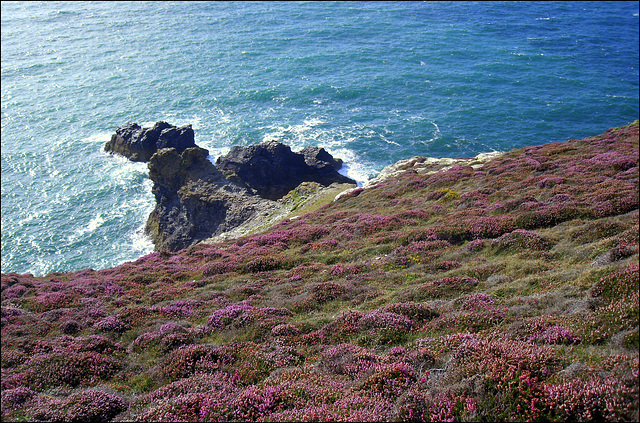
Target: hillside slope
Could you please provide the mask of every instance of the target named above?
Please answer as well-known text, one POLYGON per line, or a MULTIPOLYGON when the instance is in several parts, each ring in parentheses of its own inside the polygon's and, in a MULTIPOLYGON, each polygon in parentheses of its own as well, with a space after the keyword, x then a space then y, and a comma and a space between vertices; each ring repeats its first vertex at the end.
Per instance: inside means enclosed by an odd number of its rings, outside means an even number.
POLYGON ((439 420, 485 421, 506 420, 638 420, 638 122, 593 137, 514 150, 479 166, 455 166, 445 171, 423 175, 411 169, 366 189, 360 188, 314 211, 281 223, 262 234, 211 244, 200 244, 176 253, 158 252, 111 269, 39 276, 2 274, 2 419, 7 420, 100 421, 201 421, 224 420, 296 421, 439 420))

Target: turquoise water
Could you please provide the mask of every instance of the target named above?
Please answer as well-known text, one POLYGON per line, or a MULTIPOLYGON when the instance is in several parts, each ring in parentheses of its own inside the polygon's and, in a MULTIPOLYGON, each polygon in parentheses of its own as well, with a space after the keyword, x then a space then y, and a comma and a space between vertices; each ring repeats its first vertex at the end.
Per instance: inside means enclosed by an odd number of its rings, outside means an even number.
POLYGON ((279 3, 167 2, 1 2, 2 173, 2 272, 43 274, 48 272, 111 267, 153 251, 141 230, 154 203, 146 166, 106 154, 101 149, 117 127, 133 121, 146 126, 162 119, 177 125, 193 123, 197 144, 209 149, 213 160, 235 145, 249 145, 273 138, 299 149, 308 145, 319 145, 347 162, 349 175, 363 182, 387 165, 410 156, 460 157, 594 135, 638 118, 638 2, 338 2, 279 3))

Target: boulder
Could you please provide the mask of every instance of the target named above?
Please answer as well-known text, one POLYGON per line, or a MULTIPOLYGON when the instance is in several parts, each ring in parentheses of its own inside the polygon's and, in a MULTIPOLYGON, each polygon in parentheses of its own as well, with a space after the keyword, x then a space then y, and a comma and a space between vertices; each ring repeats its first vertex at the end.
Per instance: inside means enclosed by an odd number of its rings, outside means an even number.
POLYGON ((105 151, 119 154, 124 156, 133 161, 148 162, 153 155, 160 149, 167 148, 174 148, 180 155, 186 148, 195 147, 194 136, 194 132, 190 125, 179 127, 160 121, 150 128, 143 128, 135 123, 130 123, 125 126, 116 129, 116 133, 112 135, 111 140, 106 143, 104 149, 105 151))
POLYGON ((316 182, 324 186, 334 183, 357 183, 351 179, 338 173, 343 161, 335 159, 322 148, 314 147, 308 147, 297 154, 288 146, 275 141, 268 141, 260 144, 244 147, 236 146, 226 155, 217 159, 216 166, 226 177, 243 184, 254 191, 263 198, 274 200, 279 199, 303 182, 316 182))

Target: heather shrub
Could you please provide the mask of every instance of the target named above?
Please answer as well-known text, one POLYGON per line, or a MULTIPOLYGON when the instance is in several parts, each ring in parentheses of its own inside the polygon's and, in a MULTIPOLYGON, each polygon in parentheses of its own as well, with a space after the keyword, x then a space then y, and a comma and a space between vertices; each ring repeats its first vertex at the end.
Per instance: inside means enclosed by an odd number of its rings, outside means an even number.
POLYGON ((286 308, 266 307, 260 308, 251 306, 246 300, 239 303, 231 304, 221 309, 215 311, 210 315, 205 331, 212 331, 233 328, 240 328, 249 325, 253 325, 254 332, 257 329, 256 336, 260 336, 265 335, 270 332, 272 327, 282 324, 286 320, 294 314, 286 308))
POLYGON ((115 354, 123 351, 122 345, 100 335, 91 335, 87 337, 83 337, 73 338, 70 347, 79 351, 91 351, 103 354, 115 354))
POLYGON ((628 297, 612 301, 605 306, 597 308, 592 314, 582 318, 574 317, 572 326, 575 331, 583 341, 595 344, 601 344, 610 340, 613 335, 634 329, 638 327, 640 304, 638 292, 634 292, 628 297))
POLYGON ((599 171, 608 170, 610 167, 616 171, 625 171, 631 168, 638 166, 638 158, 636 157, 626 155, 616 151, 610 151, 598 154, 584 161, 586 164, 590 165, 593 170, 599 171))
POLYGON ((589 222, 579 229, 571 233, 570 238, 574 241, 582 243, 586 243, 600 240, 617 234, 624 231, 625 227, 619 223, 605 220, 598 220, 593 222, 589 222))
POLYGON ((539 397, 541 383, 548 379, 561 368, 561 360, 550 347, 533 345, 528 343, 498 339, 485 339, 472 337, 462 341, 455 351, 452 362, 447 366, 451 369, 445 377, 447 384, 477 375, 480 379, 480 387, 473 388, 485 391, 484 395, 475 398, 477 402, 477 412, 487 418, 500 421, 519 414, 519 410, 530 407, 532 400, 539 397))
POLYGON ((330 375, 344 375, 353 378, 360 378, 375 371, 381 361, 380 357, 372 351, 366 348, 351 344, 340 344, 321 353, 321 358, 317 361, 315 366, 317 370, 330 375))
POLYGON ((31 309, 36 312, 43 312, 59 308, 65 308, 72 304, 74 299, 68 293, 57 291, 55 292, 38 292, 31 303, 31 309))
POLYGON ((305 245, 319 240, 330 233, 327 228, 320 226, 307 225, 303 224, 295 228, 292 233, 291 238, 292 241, 299 245, 305 245))
POLYGON ((467 310, 472 311, 478 309, 484 309, 493 306, 496 302, 495 298, 490 295, 483 293, 476 293, 463 296, 455 299, 453 303, 454 307, 459 308, 463 310, 467 310))
POLYGON ((478 332, 492 327, 502 322, 506 316, 504 309, 498 307, 494 298, 489 295, 482 293, 464 295, 456 299, 450 307, 452 311, 442 315, 438 318, 431 321, 427 328, 442 332, 461 331, 478 332))
POLYGON ((449 421, 473 421, 477 415, 476 410, 477 405, 475 400, 465 395, 456 395, 452 393, 435 393, 428 390, 421 389, 418 385, 414 385, 414 387, 399 397, 395 404, 394 421, 420 421, 424 422, 449 421))
POLYGON ((388 304, 380 308, 380 312, 386 312, 393 313, 404 316, 411 320, 413 322, 420 324, 428 321, 438 316, 438 313, 431 308, 423 304, 414 302, 401 302, 399 303, 394 303, 388 304))
POLYGON ((211 393, 188 393, 177 395, 172 395, 160 400, 152 406, 138 412, 134 421, 143 422, 148 422, 152 421, 161 422, 190 422, 207 421, 228 421, 227 405, 230 400, 226 395, 218 395, 214 392, 211 393), (201 415, 205 415, 211 420, 204 420, 201 415), (221 407, 214 407, 218 403, 221 407))
MULTIPOLYGON (((344 300, 348 299, 349 290, 343 285, 333 282, 321 282, 311 286, 308 294, 304 294, 295 298, 292 303, 291 309, 299 313, 307 312, 320 309, 322 305, 328 302, 340 299, 344 300)), ((358 271, 353 269, 344 269, 341 265, 337 265, 332 268, 332 274, 339 275, 343 273, 351 274, 358 271)))
POLYGON ((208 373, 212 373, 218 370, 225 364, 231 362, 231 357, 222 351, 209 345, 187 345, 172 351, 166 356, 160 368, 162 372, 168 380, 173 381, 181 378, 188 377, 198 372, 208 373))
POLYGON ((465 248, 467 252, 472 253, 474 253, 481 250, 485 247, 485 243, 486 244, 484 239, 475 239, 472 241, 470 241, 465 244, 465 248))
POLYGON ((286 346, 281 343, 277 342, 270 345, 264 344, 257 344, 254 342, 235 342, 230 344, 224 345, 218 348, 219 353, 227 357, 224 369, 233 375, 234 380, 247 386, 248 385, 256 384, 263 380, 277 367, 285 367, 298 365, 304 360, 304 356, 302 355, 293 347, 286 346))
POLYGON ((359 384, 358 389, 379 394, 389 399, 394 400, 410 387, 416 380, 412 367, 405 363, 392 363, 382 365, 372 374, 359 384))
POLYGON ((7 390, 25 386, 25 378, 23 374, 16 371, 16 369, 9 369, 1 368, 1 377, 0 382, 2 391, 7 390))
POLYGON ((195 374, 189 377, 183 378, 163 386, 145 395, 140 396, 132 403, 132 407, 141 408, 162 403, 173 407, 174 403, 172 399, 183 397, 190 394, 217 393, 223 396, 232 395, 237 392, 239 388, 233 376, 223 372, 219 371, 211 373, 205 373, 195 374))
POLYGON ((636 124, 587 139, 519 149, 491 161, 443 171, 416 158, 417 167, 376 186, 363 189, 293 220, 286 219, 262 233, 211 244, 198 244, 176 253, 160 251, 114 268, 45 275, 2 275, 2 420, 97 421, 509 421, 638 421, 638 264, 638 145, 636 124), (105 384, 114 395, 99 391, 105 384))
POLYGON ((569 203, 562 203, 560 204, 551 204, 542 206, 532 211, 527 211, 517 215, 514 221, 516 227, 529 230, 554 226, 566 221, 581 217, 587 213, 582 206, 569 203))
POLYGON ((458 268, 462 266, 460 262, 456 260, 444 260, 446 261, 441 261, 436 263, 433 267, 438 271, 447 271, 453 269, 458 268))
POLYGON ((447 215, 446 221, 437 228, 437 235, 438 239, 447 241, 453 244, 458 244, 475 239, 486 238, 495 238, 512 231, 516 228, 512 217, 507 215, 495 216, 484 216, 485 212, 480 210, 473 209, 460 212, 455 212, 447 215))
POLYGON ((255 386, 250 386, 240 393, 230 404, 231 416, 231 420, 248 421, 254 421, 274 412, 281 409, 287 408, 290 399, 283 393, 281 388, 276 386, 267 386, 263 388, 259 388, 255 386))
POLYGON ((519 252, 523 250, 531 250, 538 251, 550 249, 551 245, 549 240, 531 231, 519 229, 503 235, 489 244, 497 253, 504 252, 519 252))
POLYGON ((2 390, 1 403, 1 414, 3 418, 15 411, 21 408, 34 397, 35 393, 30 389, 26 387, 19 387, 15 388, 2 390))
POLYGON ((413 325, 413 320, 399 314, 379 310, 375 310, 362 316, 358 322, 358 326, 360 330, 385 329, 402 329, 409 330, 413 325))
POLYGON ((188 331, 183 327, 170 322, 160 327, 157 331, 151 332, 145 332, 134 339, 128 347, 128 352, 141 353, 148 352, 154 349, 164 353, 176 348, 194 343, 194 335, 188 331))
POLYGON ((563 344, 567 345, 578 344, 581 340, 572 330, 565 327, 559 319, 548 317, 535 317, 515 322, 510 326, 507 332, 508 336, 518 340, 541 344, 563 344))
POLYGON ((599 279, 589 291, 589 302, 594 309, 593 313, 582 319, 574 318, 572 326, 583 341, 598 344, 606 342, 615 334, 636 328, 638 324, 640 303, 638 293, 639 286, 638 265, 632 265, 626 268, 615 271, 599 279))
POLYGON ((81 330, 81 326, 77 321, 73 320, 67 320, 63 322, 59 325, 59 327, 60 331, 64 334, 71 335, 75 334, 81 330))
POLYGON ((295 403, 291 406, 296 409, 301 409, 310 405, 333 404, 347 392, 351 383, 348 377, 342 375, 328 374, 324 372, 317 366, 312 369, 299 367, 282 369, 274 371, 264 382, 264 386, 277 386, 281 388, 284 395, 288 395, 295 403))
POLYGON ((302 338, 310 342, 318 341, 322 342, 343 341, 359 333, 360 329, 359 324, 360 319, 366 314, 356 310, 347 310, 349 311, 342 312, 340 316, 317 331, 302 338))
POLYGON ((130 329, 131 325, 128 322, 117 316, 107 316, 107 317, 94 324, 94 327, 99 330, 105 332, 116 332, 120 333, 125 332, 130 329))
POLYGON ((228 273, 236 270, 238 268, 232 265, 228 262, 214 262, 205 264, 202 269, 202 276, 212 276, 220 274, 228 273))
POLYGON ((292 324, 282 324, 274 326, 271 330, 271 335, 275 337, 286 337, 295 336, 300 334, 300 330, 296 326, 292 324))
MULTIPOLYGON (((144 396, 133 405, 137 408, 145 407, 142 412, 138 414, 137 421, 228 421, 235 420, 237 415, 242 415, 242 405, 247 405, 245 414, 249 415, 249 405, 246 397, 250 397, 242 387, 236 383, 236 377, 220 372, 209 374, 200 374, 176 381, 144 396)), ((247 389, 256 390, 253 386, 247 389)))
POLYGON ((452 298, 464 293, 472 291, 479 283, 477 279, 470 277, 447 277, 434 281, 423 284, 418 288, 413 288, 407 298, 416 301, 440 298, 452 298))
POLYGON ((27 355, 20 351, 13 349, 3 348, 1 352, 1 357, 2 369, 15 367, 27 360, 27 355))
POLYGON ((559 325, 555 325, 545 330, 541 334, 530 337, 529 341, 538 343, 559 344, 575 344, 581 342, 580 338, 576 337, 574 333, 570 330, 563 327, 559 325))
POLYGON ((3 287, 1 295, 2 301, 22 297, 29 289, 23 285, 19 284, 15 284, 7 287, 3 287))
POLYGON ((590 290, 590 297, 596 300, 595 302, 603 305, 611 303, 613 301, 629 297, 640 289, 640 277, 638 265, 632 265, 612 273, 599 279, 590 290))
POLYGON ((264 279, 254 282, 239 283, 226 290, 228 298, 235 301, 247 300, 250 296, 261 293, 265 285, 264 279))
POLYGON ((366 422, 389 421, 391 418, 391 412, 393 409, 393 403, 379 394, 378 395, 368 394, 362 391, 350 392, 334 402, 317 405, 311 404, 286 410, 275 412, 260 419, 263 421, 272 421, 276 422, 285 421, 351 421, 366 422))
POLYGON ((172 318, 183 318, 188 317, 194 314, 199 306, 201 305, 199 301, 193 300, 176 300, 164 305, 155 305, 150 307, 150 311, 172 318))
POLYGON ((530 419, 549 421, 632 421, 638 418, 638 406, 637 401, 638 387, 627 387, 615 378, 592 375, 585 380, 575 379, 558 384, 544 384, 540 399, 531 399, 530 406, 526 411, 526 416, 530 419))
MULTIPOLYGON (((342 285, 332 282, 323 282, 313 285, 311 288, 311 298, 315 301, 321 304, 325 302, 331 301, 339 298, 343 296, 348 290, 342 285)), ((342 268, 339 272, 334 266, 332 273, 336 274, 336 272, 342 273, 342 268)))
POLYGON ((86 390, 72 394, 64 399, 41 397, 36 400, 34 405, 27 410, 28 414, 36 421, 78 422, 100 422, 109 421, 122 411, 126 409, 126 404, 119 396, 101 391, 97 390, 86 390))
MULTIPOLYGON (((0 317, 3 319, 7 319, 20 316, 24 313, 19 309, 15 307, 6 307, 2 306, 0 310, 0 317)), ((8 323, 8 320, 3 320, 3 322, 8 323)))
POLYGON ((242 302, 229 305, 221 309, 214 311, 210 316, 207 325, 213 328, 222 328, 231 325, 237 321, 244 323, 245 319, 242 319, 255 308, 253 306, 249 305, 247 301, 242 301, 242 302))
POLYGON ((37 353, 30 357, 20 368, 28 385, 33 389, 39 391, 54 386, 69 386, 73 387, 92 384, 102 380, 107 380, 122 367, 122 359, 116 356, 103 354, 93 351, 54 350, 50 352, 37 353))
POLYGON ((246 263, 243 269, 245 272, 252 273, 262 272, 275 270, 283 268, 283 262, 273 257, 258 257, 246 263))

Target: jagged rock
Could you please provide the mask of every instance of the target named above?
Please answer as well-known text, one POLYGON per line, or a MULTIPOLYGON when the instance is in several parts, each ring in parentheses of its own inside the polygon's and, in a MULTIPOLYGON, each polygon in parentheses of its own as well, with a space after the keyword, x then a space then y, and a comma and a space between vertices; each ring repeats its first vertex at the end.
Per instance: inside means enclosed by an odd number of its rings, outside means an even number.
POLYGON ((308 146, 299 152, 304 156, 305 161, 308 166, 320 169, 329 166, 333 167, 337 171, 341 169, 343 162, 341 159, 337 159, 335 158, 325 150, 323 148, 312 146, 308 146))
POLYGON ((254 190, 263 198, 274 200, 281 198, 293 189, 303 182, 316 182, 322 185, 327 186, 334 182, 343 183, 356 183, 351 179, 338 173, 337 169, 341 168, 342 162, 335 159, 323 149, 315 147, 308 147, 299 153, 293 152, 290 147, 275 141, 268 141, 261 144, 244 147, 236 146, 226 155, 218 158, 215 166, 229 178, 241 183, 254 190))
POLYGON ((157 204, 150 215, 146 225, 146 231, 152 238, 157 250, 177 251, 208 238, 233 229, 256 215, 274 207, 274 203, 254 195, 244 187, 226 179, 208 159, 208 151, 199 147, 185 149, 180 155, 175 149, 162 149, 152 156, 149 162, 149 177, 154 182, 153 191, 157 204))
POLYGON ((135 123, 130 123, 125 126, 116 129, 116 133, 112 136, 110 141, 105 144, 104 151, 120 154, 133 161, 148 162, 154 153, 163 148, 175 148, 178 153, 182 153, 185 149, 196 146, 194 140, 194 132, 190 125, 179 127, 160 121, 150 128, 143 128, 135 123))

